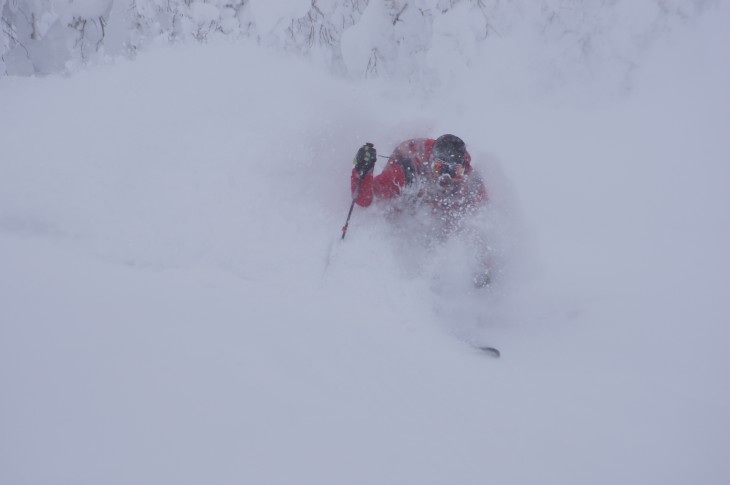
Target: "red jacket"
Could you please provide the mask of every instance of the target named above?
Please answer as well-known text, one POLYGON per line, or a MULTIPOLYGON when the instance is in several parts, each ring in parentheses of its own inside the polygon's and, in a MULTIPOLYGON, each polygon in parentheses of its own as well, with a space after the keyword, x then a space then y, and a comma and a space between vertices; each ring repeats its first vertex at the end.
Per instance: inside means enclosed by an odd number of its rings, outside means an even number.
MULTIPOLYGON (((431 171, 430 158, 435 139, 411 139, 403 142, 394 150, 382 172, 375 177, 372 170, 363 177, 356 201, 358 205, 365 207, 370 205, 374 197, 388 199, 397 197, 406 192, 431 205, 434 209, 449 212, 476 208, 487 201, 487 194, 483 181, 471 165, 471 157, 467 151, 464 175, 445 188, 439 185, 438 176, 431 171)), ((354 197, 359 175, 358 170, 352 169, 351 186, 354 197)))

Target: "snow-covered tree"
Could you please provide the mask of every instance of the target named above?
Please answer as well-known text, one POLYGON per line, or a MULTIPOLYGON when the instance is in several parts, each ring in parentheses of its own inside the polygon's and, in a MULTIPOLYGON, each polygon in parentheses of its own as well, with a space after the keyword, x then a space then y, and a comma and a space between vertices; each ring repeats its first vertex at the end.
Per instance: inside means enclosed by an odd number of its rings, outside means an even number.
POLYGON ((719 0, 650 0, 639 2, 628 0, 281 0, 31 0, 0 0, 0 73, 18 75, 58 72, 111 55, 132 55, 154 40, 206 42, 214 38, 250 38, 261 44, 297 52, 340 73, 356 77, 390 77, 424 81, 454 77, 479 57, 481 49, 493 39, 518 39, 541 46, 536 62, 561 77, 598 75, 596 66, 621 66, 616 76, 626 76, 638 61, 637 56, 659 36, 686 23, 717 4, 719 0))

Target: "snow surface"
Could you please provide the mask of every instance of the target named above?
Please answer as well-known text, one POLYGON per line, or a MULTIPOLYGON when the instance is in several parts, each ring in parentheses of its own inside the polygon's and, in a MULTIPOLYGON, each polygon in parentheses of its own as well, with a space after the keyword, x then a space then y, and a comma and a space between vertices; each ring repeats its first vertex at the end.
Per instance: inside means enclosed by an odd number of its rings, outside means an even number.
POLYGON ((729 300, 730 160, 730 70, 726 8, 656 48, 625 98, 607 97, 598 85, 582 91, 572 85, 542 98, 531 91, 519 46, 498 44, 448 89, 415 96, 407 87, 375 81, 363 84, 335 79, 300 60, 242 43, 166 47, 66 78, 4 78, 0 87, 0 484, 290 484, 294 483, 403 484, 727 484, 730 480, 729 300), (346 241, 338 241, 350 202, 349 175, 356 147, 369 140, 384 154, 406 137, 456 132, 466 140, 492 195, 491 206, 473 222, 491 237, 504 272, 489 293, 468 288, 468 245, 457 236, 432 253, 384 219, 381 207, 355 208, 346 241), (497 345, 504 355, 496 360, 471 348, 464 340, 497 345))

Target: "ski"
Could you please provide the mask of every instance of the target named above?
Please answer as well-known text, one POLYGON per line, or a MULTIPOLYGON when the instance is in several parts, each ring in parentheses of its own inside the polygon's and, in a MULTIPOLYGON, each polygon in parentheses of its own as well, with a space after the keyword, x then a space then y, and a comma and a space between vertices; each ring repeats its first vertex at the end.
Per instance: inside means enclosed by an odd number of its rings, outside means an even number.
POLYGON ((497 358, 501 357, 501 352, 496 347, 486 346, 475 346, 476 349, 485 353, 495 358, 497 358))

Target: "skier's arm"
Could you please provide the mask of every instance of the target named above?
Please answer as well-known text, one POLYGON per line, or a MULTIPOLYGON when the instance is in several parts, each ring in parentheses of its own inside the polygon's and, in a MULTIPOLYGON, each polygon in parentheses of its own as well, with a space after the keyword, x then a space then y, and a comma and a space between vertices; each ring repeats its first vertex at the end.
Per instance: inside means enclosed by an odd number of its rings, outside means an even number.
POLYGON ((372 143, 367 143, 358 150, 353 161, 354 167, 351 176, 351 189, 353 198, 360 206, 368 206, 372 201, 373 192, 372 187, 373 171, 375 163, 377 159, 377 153, 372 143))
POLYGON ((372 202, 373 198, 373 175, 372 170, 369 172, 363 175, 355 168, 353 168, 351 178, 351 187, 352 195, 358 205, 365 207, 369 206, 372 202), (358 187, 358 181, 360 181, 359 190, 358 187))
POLYGON ((397 161, 399 155, 397 151, 390 157, 386 166, 380 175, 374 176, 373 172, 375 152, 371 144, 365 144, 358 152, 355 158, 355 166, 351 175, 351 190, 357 204, 361 206, 366 207, 370 205, 374 197, 383 198, 391 198, 397 196, 400 192, 400 188, 406 183, 402 167, 397 161))
MULTIPOLYGON (((361 206, 366 207, 372 203, 374 197, 381 198, 393 198, 400 194, 400 188, 405 184, 403 171, 399 164, 389 162, 379 176, 374 176, 372 171, 363 175, 359 190, 357 194, 356 203, 361 206)), ((357 184, 361 174, 356 169, 353 169, 351 179, 351 189, 354 198, 356 195, 357 184)))
POLYGON ((473 208, 477 208, 485 205, 489 200, 488 191, 487 193, 486 187, 480 174, 473 170, 472 169, 468 175, 469 178, 467 186, 467 204, 473 208))
POLYGON ((465 156, 467 168, 466 173, 469 178, 468 189, 468 200, 470 205, 474 207, 479 207, 484 205, 488 202, 489 198, 483 179, 478 171, 471 164, 472 159, 470 154, 467 150, 465 156))

